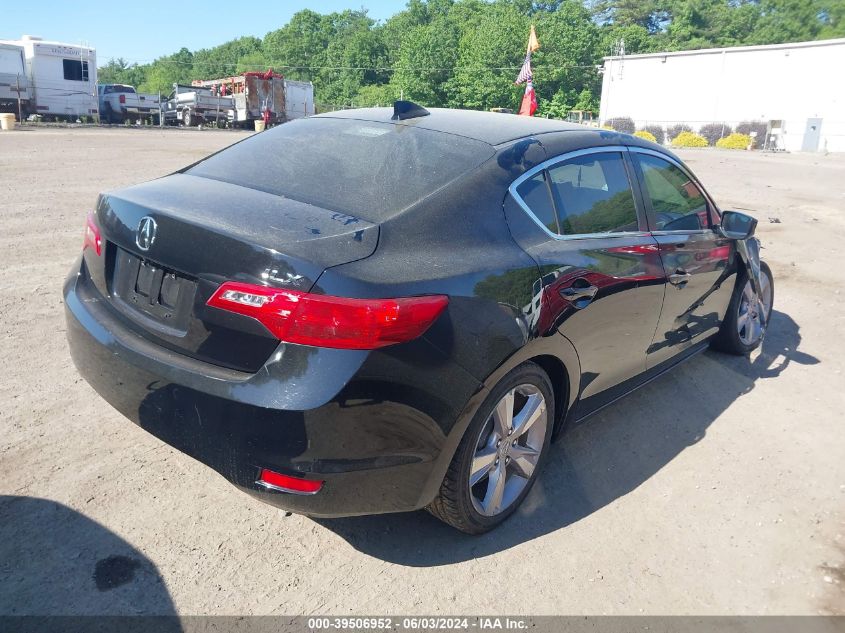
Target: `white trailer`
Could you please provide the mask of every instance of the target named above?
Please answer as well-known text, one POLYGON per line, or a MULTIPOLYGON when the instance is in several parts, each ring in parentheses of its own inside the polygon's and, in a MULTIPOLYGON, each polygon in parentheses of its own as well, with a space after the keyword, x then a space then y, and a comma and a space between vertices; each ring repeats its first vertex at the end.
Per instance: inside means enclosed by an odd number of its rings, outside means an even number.
POLYGON ((96 53, 94 49, 78 45, 43 40, 40 38, 26 35, 19 40, 0 42, 21 47, 24 52, 26 73, 34 93, 34 106, 30 109, 38 114, 50 117, 73 118, 98 114, 97 76, 96 53))
POLYGON ((29 111, 31 92, 30 83, 26 72, 24 52, 22 46, 0 43, 0 112, 20 114, 24 118, 29 111))
POLYGON ((307 82, 285 79, 285 112, 287 120, 311 116, 315 114, 313 85, 311 82, 307 82))

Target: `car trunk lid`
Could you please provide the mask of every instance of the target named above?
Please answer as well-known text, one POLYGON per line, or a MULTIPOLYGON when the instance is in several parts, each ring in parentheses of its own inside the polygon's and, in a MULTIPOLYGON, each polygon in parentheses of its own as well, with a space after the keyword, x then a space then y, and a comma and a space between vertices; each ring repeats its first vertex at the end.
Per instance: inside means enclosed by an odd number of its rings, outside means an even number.
POLYGON ((379 227, 360 218, 237 185, 185 174, 179 174, 101 195, 96 215, 105 248, 101 257, 88 250, 84 258, 91 281, 119 317, 142 336, 168 348, 208 362, 248 372, 257 372, 279 343, 257 320, 206 306, 209 297, 222 282, 232 280, 309 292, 324 269, 366 257, 375 251, 379 227))

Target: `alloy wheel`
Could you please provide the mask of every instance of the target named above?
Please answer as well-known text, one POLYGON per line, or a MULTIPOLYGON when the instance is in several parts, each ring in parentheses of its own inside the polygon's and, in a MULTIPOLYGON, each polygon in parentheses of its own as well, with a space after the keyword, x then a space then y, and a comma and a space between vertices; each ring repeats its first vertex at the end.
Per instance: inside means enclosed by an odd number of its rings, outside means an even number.
POLYGON ((523 384, 508 391, 497 404, 482 428, 476 443, 476 448, 470 468, 469 480, 470 494, 473 506, 478 513, 487 516, 495 516, 504 511, 516 501, 531 479, 543 449, 548 421, 548 412, 543 394, 535 385, 523 384))

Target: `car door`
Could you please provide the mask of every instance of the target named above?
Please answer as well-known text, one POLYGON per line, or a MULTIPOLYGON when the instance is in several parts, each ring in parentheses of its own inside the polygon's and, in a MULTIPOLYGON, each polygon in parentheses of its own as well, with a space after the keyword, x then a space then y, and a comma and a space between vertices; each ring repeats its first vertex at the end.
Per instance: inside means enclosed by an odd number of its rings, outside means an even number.
POLYGON ((583 401, 645 371, 646 355, 660 313, 664 290, 663 272, 655 240, 649 233, 628 150, 621 146, 610 146, 567 153, 547 161, 518 178, 510 187, 510 197, 539 225, 538 238, 523 239, 521 245, 539 264, 540 274, 531 306, 539 306, 532 316, 531 326, 536 336, 548 336, 558 333, 569 339, 578 353, 582 374, 580 393, 583 401))
POLYGON ((718 222, 718 211, 701 186, 685 166, 668 155, 640 148, 631 148, 652 234, 657 243, 665 275, 668 282, 661 315, 648 354, 647 367, 652 368, 687 350, 717 332, 729 302, 732 284, 724 282, 732 276, 729 264, 733 253, 731 241, 719 235, 715 229, 718 222))

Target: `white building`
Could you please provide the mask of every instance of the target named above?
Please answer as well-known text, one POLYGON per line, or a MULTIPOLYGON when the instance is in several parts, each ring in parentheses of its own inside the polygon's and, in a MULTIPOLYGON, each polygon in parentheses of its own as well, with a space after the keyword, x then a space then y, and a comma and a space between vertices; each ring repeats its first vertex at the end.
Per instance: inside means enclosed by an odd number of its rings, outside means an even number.
POLYGON ((600 116, 602 121, 617 117, 630 117, 641 127, 647 124, 667 125, 686 123, 696 130, 703 124, 721 121, 733 126, 742 121, 780 122, 781 135, 777 147, 790 151, 845 151, 845 38, 822 41, 607 57, 604 61, 600 116))
POLYGON ((19 40, 0 40, 0 44, 20 46, 24 52, 26 71, 35 97, 30 107, 31 111, 42 115, 70 117, 87 116, 97 114, 98 102, 96 85, 97 81, 96 51, 88 47, 57 42, 45 41, 40 38, 26 35, 19 40))

